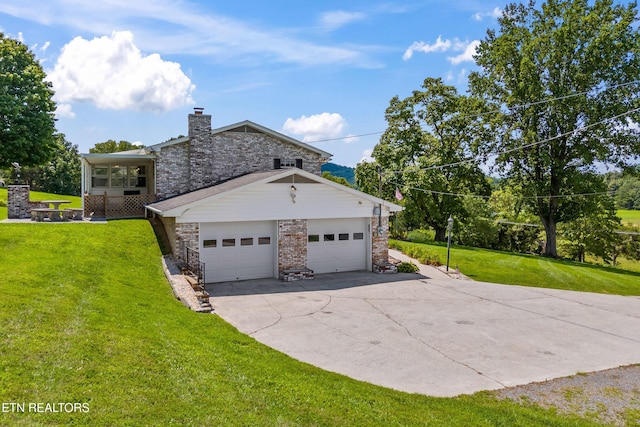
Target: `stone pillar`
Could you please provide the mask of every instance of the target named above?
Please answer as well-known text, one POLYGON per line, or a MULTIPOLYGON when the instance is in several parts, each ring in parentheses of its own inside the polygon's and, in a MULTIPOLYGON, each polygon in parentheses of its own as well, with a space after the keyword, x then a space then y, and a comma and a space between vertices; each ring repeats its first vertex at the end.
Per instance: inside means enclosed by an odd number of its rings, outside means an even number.
POLYGON ((8 188, 8 219, 22 219, 30 217, 30 209, 29 205, 30 191, 30 185, 10 185, 8 188))
POLYGON ((389 227, 389 216, 382 216, 380 221, 378 217, 372 217, 371 220, 372 258, 372 267, 374 272, 379 273, 397 273, 397 269, 395 265, 389 263, 388 245, 389 227), (382 228, 381 232, 379 232, 379 228, 382 228))
POLYGON ((299 269, 306 269, 307 265, 307 219, 298 219, 296 220, 278 220, 278 268, 279 272, 286 270, 299 269))
POLYGON ((186 247, 199 248, 199 223, 175 223, 175 243, 176 249, 174 253, 177 258, 186 259, 186 247))
POLYGON ((195 109, 195 113, 188 116, 188 134, 190 142, 189 153, 190 191, 196 190, 212 183, 210 179, 205 174, 210 173, 212 169, 211 134, 211 115, 206 115, 202 113, 202 109, 195 109))

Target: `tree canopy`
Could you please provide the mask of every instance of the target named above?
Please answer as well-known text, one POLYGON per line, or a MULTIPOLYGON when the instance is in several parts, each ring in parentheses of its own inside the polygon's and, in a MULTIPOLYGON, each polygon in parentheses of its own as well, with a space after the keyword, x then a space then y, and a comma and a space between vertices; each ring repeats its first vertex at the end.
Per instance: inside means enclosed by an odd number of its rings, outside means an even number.
POLYGON ((33 53, 21 42, 7 37, 0 32, 0 168, 9 166, 15 162, 25 166, 33 166, 45 163, 50 159, 56 146, 54 113, 57 106, 52 99, 54 94, 51 83, 45 80, 46 75, 33 53))
MULTIPOLYGON (((405 222, 416 226, 429 225, 436 230, 436 240, 444 240, 448 216, 464 221, 467 215, 461 194, 473 194, 488 195, 491 191, 482 171, 475 162, 469 160, 471 143, 483 131, 483 126, 476 126, 477 116, 469 113, 484 108, 476 100, 459 95, 454 87, 444 85, 441 79, 426 78, 420 91, 414 91, 412 95, 404 99, 393 97, 385 115, 388 126, 372 153, 384 176, 383 197, 394 197, 396 187, 404 197, 405 211, 405 222)), ((360 188, 377 195, 379 190, 374 186, 368 189, 366 181, 374 182, 375 166, 366 163, 359 165, 356 171, 356 181, 360 188)))
POLYGON ((546 233, 545 254, 557 256, 556 224, 576 219, 597 207, 598 203, 578 194, 603 192, 606 188, 601 177, 596 172, 596 162, 609 163, 624 167, 640 153, 640 141, 637 124, 640 120, 638 91, 640 87, 640 41, 636 23, 637 9, 635 2, 626 6, 616 5, 610 0, 549 0, 538 8, 533 1, 527 5, 509 4, 499 20, 499 31, 489 30, 486 39, 479 45, 475 59, 481 70, 470 75, 471 93, 490 102, 498 113, 485 117, 495 129, 494 137, 477 149, 486 156, 494 155, 496 167, 501 174, 521 188, 528 208, 540 218, 546 233))
POLYGON ((117 142, 114 140, 108 140, 101 143, 96 143, 94 147, 89 149, 89 153, 102 153, 102 154, 118 152, 132 150, 141 148, 141 146, 135 144, 125 140, 121 140, 117 142))

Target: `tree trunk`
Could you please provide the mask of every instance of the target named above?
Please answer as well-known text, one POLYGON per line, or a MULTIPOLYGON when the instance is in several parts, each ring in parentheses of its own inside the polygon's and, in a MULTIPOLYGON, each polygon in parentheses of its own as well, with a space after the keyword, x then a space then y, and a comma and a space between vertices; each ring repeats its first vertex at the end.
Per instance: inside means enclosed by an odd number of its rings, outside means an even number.
POLYGON ((446 232, 447 232, 446 228, 438 227, 434 227, 435 231, 435 241, 443 242, 447 240, 446 232))
POLYGON ((557 251, 556 228, 556 222, 550 214, 548 217, 540 216, 541 221, 544 227, 546 237, 545 246, 543 254, 550 257, 557 257, 557 251))

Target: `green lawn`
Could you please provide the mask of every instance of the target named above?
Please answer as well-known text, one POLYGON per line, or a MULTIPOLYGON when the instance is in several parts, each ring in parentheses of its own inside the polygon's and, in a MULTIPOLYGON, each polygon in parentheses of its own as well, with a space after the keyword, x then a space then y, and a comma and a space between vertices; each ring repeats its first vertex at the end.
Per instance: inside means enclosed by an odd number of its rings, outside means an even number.
POLYGON ((456 398, 438 398, 409 394, 363 383, 298 362, 245 336, 216 316, 191 312, 175 299, 161 269, 160 251, 149 223, 144 220, 123 220, 100 224, 0 224, 0 403, 86 403, 88 413, 32 413, 0 412, 0 425, 24 426, 43 425, 113 426, 118 425, 176 425, 387 426, 441 425, 446 426, 508 426, 591 425, 588 421, 561 417, 550 411, 492 399, 488 392, 456 398))
POLYGON ((637 227, 640 227, 640 210, 617 210, 617 216, 621 218, 622 224, 626 226, 629 225, 637 227))
MULTIPOLYGON (((625 295, 640 295, 640 272, 573 262, 565 260, 552 259, 540 256, 519 254, 453 245, 451 249, 450 268, 459 268, 462 273, 474 280, 507 284, 572 290, 625 295)), ((414 243, 399 241, 392 241, 392 246, 410 255, 412 251, 422 251, 435 254, 444 265, 446 261, 447 245, 431 243, 414 243)))

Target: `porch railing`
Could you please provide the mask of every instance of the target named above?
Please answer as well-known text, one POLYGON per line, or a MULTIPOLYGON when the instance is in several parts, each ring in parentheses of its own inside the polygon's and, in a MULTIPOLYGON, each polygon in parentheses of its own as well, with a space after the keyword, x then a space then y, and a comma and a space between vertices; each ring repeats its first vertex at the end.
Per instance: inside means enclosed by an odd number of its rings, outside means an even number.
POLYGON ((156 194, 146 194, 144 195, 110 196, 106 195, 84 195, 84 216, 87 217, 91 216, 109 218, 136 218, 145 216, 145 206, 156 201, 156 194))

